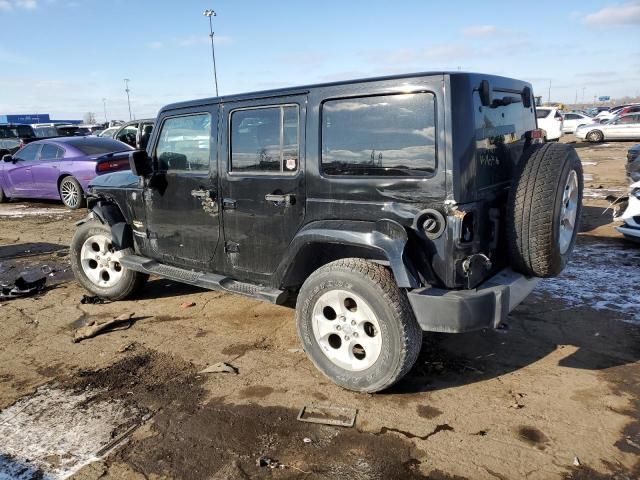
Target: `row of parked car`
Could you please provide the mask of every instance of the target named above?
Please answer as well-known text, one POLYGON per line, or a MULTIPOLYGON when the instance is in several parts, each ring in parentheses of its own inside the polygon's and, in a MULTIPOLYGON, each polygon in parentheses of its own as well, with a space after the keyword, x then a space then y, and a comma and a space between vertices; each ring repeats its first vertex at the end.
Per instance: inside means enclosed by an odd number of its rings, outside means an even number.
POLYGON ((144 149, 152 131, 155 119, 143 119, 129 122, 122 125, 105 128, 101 125, 88 125, 42 124, 27 125, 19 124, 0 124, 0 156, 17 152, 21 148, 30 143, 40 140, 63 137, 78 137, 93 136, 116 139, 135 148, 144 149))
POLYGON ((640 140, 640 104, 633 104, 620 106, 610 110, 601 110, 594 116, 589 115, 594 111, 573 111, 565 113, 556 107, 537 107, 536 112, 539 127, 545 132, 545 139, 549 141, 559 140, 564 133, 573 133, 577 139, 592 142, 601 142, 607 140, 640 140))

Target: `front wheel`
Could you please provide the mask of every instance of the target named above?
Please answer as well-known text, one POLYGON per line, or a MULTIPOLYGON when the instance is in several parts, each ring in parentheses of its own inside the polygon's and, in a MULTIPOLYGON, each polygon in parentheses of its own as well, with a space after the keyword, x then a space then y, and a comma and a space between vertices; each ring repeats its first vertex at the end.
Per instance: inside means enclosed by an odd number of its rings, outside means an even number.
POLYGON ((131 248, 115 251, 112 242, 111 231, 109 227, 96 221, 89 221, 78 228, 73 237, 71 244, 71 264, 75 277, 81 285, 91 293, 110 300, 122 300, 132 295, 140 289, 148 279, 148 275, 133 271, 125 268, 119 262, 120 257, 126 255, 135 253, 131 248))
POLYGON ((9 199, 6 195, 1 187, 0 188, 0 203, 4 203, 8 201, 9 199))
POLYGON ((300 291, 296 308, 296 320, 299 336, 306 352, 317 368, 338 385, 351 390, 370 393, 384 390, 398 381, 411 369, 419 354, 422 341, 422 332, 416 320, 406 295, 396 284, 392 274, 388 268, 362 259, 351 258, 334 261, 315 271, 305 282, 300 291))
POLYGON ((69 176, 62 179, 59 188, 60 197, 65 206, 73 210, 81 208, 86 205, 86 201, 82 187, 74 177, 69 176))

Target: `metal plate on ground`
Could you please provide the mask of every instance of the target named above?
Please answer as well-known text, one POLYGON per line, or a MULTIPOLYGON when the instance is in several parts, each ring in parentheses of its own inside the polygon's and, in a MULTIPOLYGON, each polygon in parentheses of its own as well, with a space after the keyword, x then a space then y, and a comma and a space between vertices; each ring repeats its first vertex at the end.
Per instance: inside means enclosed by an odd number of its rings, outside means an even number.
POLYGON ((348 407, 313 405, 303 406, 298 415, 297 420, 304 422, 323 424, 337 426, 350 427, 354 426, 357 413, 357 409, 348 407))

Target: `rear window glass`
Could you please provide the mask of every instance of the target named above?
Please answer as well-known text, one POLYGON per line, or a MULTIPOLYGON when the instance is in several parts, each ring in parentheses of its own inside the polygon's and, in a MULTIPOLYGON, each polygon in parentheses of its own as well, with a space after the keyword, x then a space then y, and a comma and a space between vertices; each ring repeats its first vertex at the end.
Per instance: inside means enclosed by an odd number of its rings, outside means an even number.
POLYGON ((549 115, 550 111, 549 109, 542 109, 538 108, 537 110, 536 108, 536 116, 538 119, 545 118, 549 115))
POLYGON ((118 141, 109 138, 98 137, 94 138, 80 138, 66 141, 65 143, 74 147, 86 155, 97 155, 128 150, 132 150, 131 147, 118 141))
POLYGON ((58 135, 58 130, 54 127, 35 127, 34 131, 37 137, 41 138, 48 137, 54 137, 58 135))
POLYGON ((361 97, 325 101, 322 108, 322 166, 324 174, 331 175, 408 176, 431 176, 436 169, 435 118, 435 99, 432 93, 418 93, 416 94, 401 94, 361 97))

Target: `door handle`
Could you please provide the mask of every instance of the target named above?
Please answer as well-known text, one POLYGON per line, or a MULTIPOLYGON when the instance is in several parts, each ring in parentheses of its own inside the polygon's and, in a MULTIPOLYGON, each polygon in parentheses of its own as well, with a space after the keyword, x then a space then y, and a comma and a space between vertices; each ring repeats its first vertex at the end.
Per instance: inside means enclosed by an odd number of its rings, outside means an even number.
POLYGON ((212 193, 214 193, 208 190, 200 189, 198 190, 192 190, 191 192, 191 196, 201 199, 211 199, 212 197, 212 193))
POLYGON ((295 196, 288 194, 265 194, 265 200, 269 202, 273 202, 277 204, 288 205, 295 203, 295 196))
POLYGON ((224 198, 222 204, 223 202, 223 209, 227 210, 231 210, 236 208, 236 200, 227 198, 224 198))

